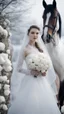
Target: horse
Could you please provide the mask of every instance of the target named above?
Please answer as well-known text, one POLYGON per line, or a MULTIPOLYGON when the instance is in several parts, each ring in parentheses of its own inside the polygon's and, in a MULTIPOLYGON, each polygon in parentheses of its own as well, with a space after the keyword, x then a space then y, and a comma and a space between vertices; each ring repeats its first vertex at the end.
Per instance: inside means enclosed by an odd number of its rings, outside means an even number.
MULTIPOLYGON (((42 18, 43 18, 43 27, 42 40, 43 40, 46 47, 51 58, 53 65, 54 68, 56 73, 57 73, 61 83, 62 81, 63 83, 64 77, 64 52, 63 54, 64 50, 64 45, 61 39, 62 39, 61 36, 61 32, 62 22, 60 14, 57 8, 57 4, 55 0, 53 0, 53 3, 52 4, 48 4, 44 1, 46 0, 43 0, 43 4, 44 10, 42 18)), ((61 91, 61 88, 60 89, 61 91)), ((60 93, 59 94, 60 96, 60 93)))

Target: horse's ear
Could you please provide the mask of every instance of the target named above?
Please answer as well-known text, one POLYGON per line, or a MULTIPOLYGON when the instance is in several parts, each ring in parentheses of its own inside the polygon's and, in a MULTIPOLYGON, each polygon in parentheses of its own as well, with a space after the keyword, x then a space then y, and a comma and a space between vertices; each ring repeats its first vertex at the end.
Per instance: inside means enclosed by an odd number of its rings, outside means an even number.
POLYGON ((43 0, 42 5, 43 3, 43 5, 45 9, 47 5, 45 1, 46 0, 43 0))
POLYGON ((53 0, 53 7, 56 8, 56 2, 57 1, 53 0))

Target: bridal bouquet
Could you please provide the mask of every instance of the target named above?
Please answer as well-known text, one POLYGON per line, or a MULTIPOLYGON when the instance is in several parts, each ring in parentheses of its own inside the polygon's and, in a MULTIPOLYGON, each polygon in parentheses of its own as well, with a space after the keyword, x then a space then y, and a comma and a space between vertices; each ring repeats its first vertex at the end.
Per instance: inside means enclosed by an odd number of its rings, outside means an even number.
POLYGON ((41 72, 42 73, 47 72, 49 68, 51 65, 51 61, 49 57, 44 53, 38 53, 40 54, 35 55, 37 54, 31 54, 27 57, 30 57, 26 59, 28 60, 26 61, 29 69, 32 70, 36 70, 41 72))

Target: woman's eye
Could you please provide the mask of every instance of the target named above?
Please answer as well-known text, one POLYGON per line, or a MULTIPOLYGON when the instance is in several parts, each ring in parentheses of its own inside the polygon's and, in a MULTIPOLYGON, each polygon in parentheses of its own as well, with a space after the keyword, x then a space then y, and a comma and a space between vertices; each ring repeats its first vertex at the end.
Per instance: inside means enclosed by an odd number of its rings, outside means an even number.
POLYGON ((38 35, 40 33, 35 33, 38 35))
POLYGON ((31 32, 31 34, 34 34, 34 32, 31 32))

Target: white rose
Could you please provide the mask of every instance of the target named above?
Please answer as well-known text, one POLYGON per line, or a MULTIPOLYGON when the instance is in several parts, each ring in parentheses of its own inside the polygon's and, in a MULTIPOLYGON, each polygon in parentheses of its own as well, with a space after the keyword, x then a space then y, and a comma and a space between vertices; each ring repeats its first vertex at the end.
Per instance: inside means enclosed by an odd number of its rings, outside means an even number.
POLYGON ((4 58, 1 56, 1 53, 0 56, 0 64, 4 64, 5 62, 4 58))
POLYGON ((9 84, 9 80, 5 81, 9 84))
POLYGON ((3 69, 7 72, 8 72, 12 71, 12 67, 10 66, 6 67, 8 66, 3 66, 3 69))
POLYGON ((4 96, 0 96, 0 103, 5 102, 5 97, 4 96))
POLYGON ((12 65, 10 60, 8 59, 6 59, 5 62, 4 66, 7 67, 12 65))
POLYGON ((1 42, 0 43, 0 51, 4 51, 5 49, 5 44, 1 42))
POLYGON ((2 53, 1 55, 5 61, 6 60, 8 59, 8 54, 4 53, 2 53))
POLYGON ((3 33, 6 39, 8 37, 8 33, 7 30, 4 29, 3 33))
POLYGON ((4 95, 7 96, 10 94, 10 90, 4 90, 4 95))
POLYGON ((5 84, 4 86, 4 90, 9 90, 10 86, 10 85, 5 84))
POLYGON ((0 64, 0 72, 1 72, 3 68, 2 67, 0 64))
POLYGON ((2 104, 1 106, 3 110, 8 110, 7 105, 6 104, 2 104))
POLYGON ((2 88, 2 84, 0 84, 0 91, 2 88))
POLYGON ((10 54, 10 49, 7 49, 6 53, 7 51, 7 54, 10 54))
POLYGON ((7 80, 7 76, 0 76, 0 82, 3 82, 1 81, 6 82, 7 80))

